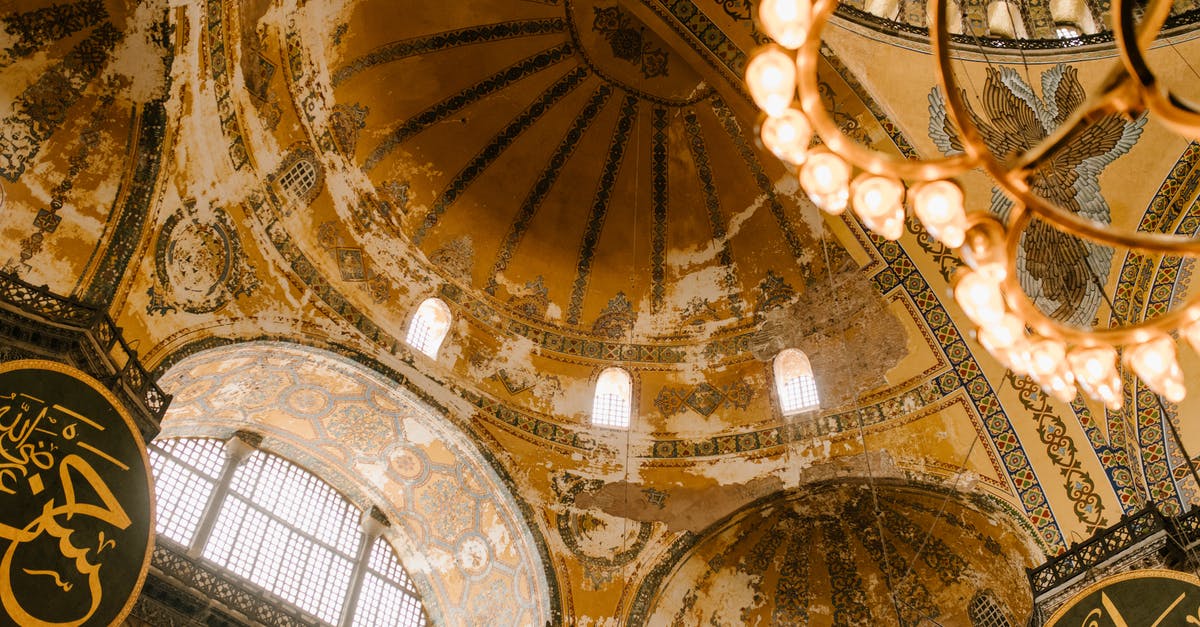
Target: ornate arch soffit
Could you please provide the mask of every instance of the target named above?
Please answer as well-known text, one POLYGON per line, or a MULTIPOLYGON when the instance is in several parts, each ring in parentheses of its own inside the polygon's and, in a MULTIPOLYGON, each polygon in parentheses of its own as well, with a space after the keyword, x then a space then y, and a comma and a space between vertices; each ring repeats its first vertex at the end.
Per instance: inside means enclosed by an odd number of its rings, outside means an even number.
POLYGON ((473 624, 507 616, 512 624, 541 624, 558 621, 561 614, 558 587, 544 539, 527 504, 518 498, 512 481, 486 449, 428 405, 375 370, 329 351, 280 342, 258 341, 206 348, 178 361, 159 381, 180 393, 164 421, 163 437, 226 437, 239 428, 264 434, 263 449, 282 455, 318 474, 359 504, 376 503, 392 521, 390 535, 399 550, 405 567, 417 582, 434 623, 473 624))

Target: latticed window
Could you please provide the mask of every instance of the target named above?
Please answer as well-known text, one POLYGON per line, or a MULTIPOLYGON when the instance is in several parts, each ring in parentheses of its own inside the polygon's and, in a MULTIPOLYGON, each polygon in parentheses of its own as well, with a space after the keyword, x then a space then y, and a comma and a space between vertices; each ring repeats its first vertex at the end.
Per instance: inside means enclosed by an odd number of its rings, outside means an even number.
POLYGON ((158 491, 158 533, 202 555, 203 559, 263 588, 330 625, 425 625, 425 618, 419 596, 390 545, 381 538, 364 532, 360 524, 362 513, 321 479, 280 457, 256 450, 239 461, 229 454, 225 442, 212 439, 173 439, 150 443, 149 453, 158 491), (346 608, 358 591, 351 613, 346 608))
POLYGON ((818 393, 810 362, 806 355, 798 349, 786 349, 778 354, 774 361, 774 370, 775 382, 783 415, 789 415, 809 411, 819 407, 818 393))
POLYGON ((1060 23, 1055 25, 1055 33, 1057 38, 1064 39, 1070 39, 1079 37, 1083 34, 1076 25, 1068 23, 1060 23))
POLYGON ((451 313, 447 305, 438 298, 429 298, 422 302, 418 308, 409 326, 405 342, 417 350, 432 358, 436 358, 438 350, 449 329, 451 321, 451 313))
POLYGON ((632 383, 629 375, 624 369, 613 367, 603 371, 598 378, 595 390, 592 418, 592 425, 620 428, 628 428, 630 424, 632 395, 632 383))
POLYGON ((989 590, 977 593, 968 606, 969 615, 974 627, 1012 627, 1007 614, 995 599, 989 590))
POLYGON ((283 190, 294 199, 303 200, 310 194, 317 182, 317 172, 313 163, 308 159, 300 158, 291 167, 287 169, 279 179, 279 183, 283 190))
POLYGON ((191 545, 209 500, 220 478, 225 459, 223 441, 212 439, 174 439, 150 444, 148 448, 148 455, 156 477, 155 483, 157 508, 156 523, 157 533, 186 546, 191 545))

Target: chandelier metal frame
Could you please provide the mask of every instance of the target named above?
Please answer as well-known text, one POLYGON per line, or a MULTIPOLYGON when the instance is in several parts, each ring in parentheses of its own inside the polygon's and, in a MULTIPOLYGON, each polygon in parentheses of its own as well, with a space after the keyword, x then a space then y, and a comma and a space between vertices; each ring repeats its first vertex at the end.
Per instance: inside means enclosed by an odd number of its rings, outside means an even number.
POLYGON ((912 159, 867 148, 842 133, 821 100, 817 76, 822 33, 840 0, 761 0, 759 19, 765 33, 791 44, 794 54, 774 43, 759 49, 747 64, 747 87, 764 113, 758 128, 762 143, 796 171, 804 189, 819 207, 838 215, 850 204, 867 228, 891 240, 901 237, 905 194, 929 234, 957 252, 968 267, 956 278, 955 298, 978 328, 978 339, 1002 364, 1019 374, 1026 374, 1064 402, 1074 399, 1077 387, 1116 410, 1125 403, 1117 362, 1119 350, 1130 367, 1152 390, 1177 403, 1186 394, 1172 336, 1181 335, 1200 352, 1200 289, 1168 313, 1114 327, 1085 329, 1065 324, 1043 313, 1021 287, 1016 265, 1022 233, 1035 218, 1060 231, 1105 246, 1159 254, 1200 257, 1200 238, 1127 230, 1077 215, 1033 193, 1028 180, 1033 172, 1102 116, 1118 114, 1131 119, 1148 112, 1167 129, 1190 140, 1200 139, 1200 110, 1161 84, 1146 60, 1146 48, 1155 41, 1172 8, 1172 0, 1150 0, 1138 25, 1132 0, 1112 0, 1114 42, 1120 59, 1102 82, 1059 128, 1025 154, 997 156, 990 151, 974 122, 951 66, 950 35, 947 28, 947 0, 931 0, 928 5, 929 38, 938 87, 944 96, 948 118, 956 128, 964 151, 939 159, 912 159), (965 211, 962 189, 952 179, 977 168, 983 170, 1014 203, 1005 223, 988 211, 965 211), (822 148, 809 148, 813 134, 821 139, 822 148), (937 188, 922 197, 922 188, 943 181, 937 188), (851 168, 863 172, 850 184, 851 168), (783 66, 785 57, 795 70, 783 66))

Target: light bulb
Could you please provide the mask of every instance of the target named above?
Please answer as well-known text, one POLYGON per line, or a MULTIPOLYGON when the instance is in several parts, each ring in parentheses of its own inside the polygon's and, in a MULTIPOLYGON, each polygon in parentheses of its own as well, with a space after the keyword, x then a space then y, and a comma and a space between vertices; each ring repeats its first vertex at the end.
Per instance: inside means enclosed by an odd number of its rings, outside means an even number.
POLYGON ((1043 339, 1033 343, 1030 349, 1030 373, 1040 380, 1049 378, 1056 373, 1065 362, 1066 348, 1062 342, 1052 339, 1043 339))
POLYGON ((1059 367, 1053 372, 1047 375, 1043 386, 1050 394, 1063 403, 1069 403, 1074 400, 1077 394, 1074 377, 1072 372, 1066 363, 1062 362, 1059 367))
POLYGON ((980 327, 977 334, 980 344, 993 355, 1015 346, 1018 342, 1024 339, 1024 324, 1018 317, 1011 313, 1004 313, 1001 319, 995 324, 980 327))
POLYGON ((899 239, 904 234, 904 212, 902 208, 897 208, 892 215, 883 217, 882 219, 872 221, 868 226, 874 232, 888 240, 894 241, 899 239))
POLYGON ((969 318, 979 326, 987 326, 999 323, 1005 314, 1005 304, 1003 296, 997 283, 981 273, 967 270, 963 272, 954 290, 954 297, 969 318))
POLYGON ((1196 319, 1188 323, 1181 328, 1181 333, 1191 346, 1194 351, 1200 353, 1200 319, 1196 319))
POLYGON ((1160 394, 1169 401, 1176 402, 1182 401, 1186 394, 1182 372, 1178 364, 1174 343, 1169 336, 1161 335, 1153 339, 1129 348, 1126 353, 1126 360, 1137 375, 1154 391, 1160 394))
POLYGON ((850 166, 838 155, 823 149, 810 152, 800 171, 799 180, 802 186, 814 204, 827 212, 835 215, 840 214, 845 210, 849 194, 848 185, 850 166))
POLYGON ((1100 401, 1112 410, 1119 410, 1123 403, 1121 379, 1116 367, 1117 353, 1113 347, 1106 345, 1072 348, 1067 357, 1076 381, 1086 394, 1100 401))
POLYGON ((806 39, 811 20, 811 4, 806 0, 762 0, 758 9, 758 17, 764 31, 777 42, 786 48, 795 49, 801 46, 806 39))
POLYGON ((988 276, 998 284, 1007 277, 1007 256, 1005 250, 1005 228, 995 217, 988 214, 977 218, 972 226, 966 230, 963 244, 958 252, 969 267, 988 276))
POLYGON ((749 62, 746 67, 746 83, 752 97, 757 105, 770 116, 779 117, 790 107, 795 95, 796 65, 791 55, 777 45, 763 47, 749 62))
POLYGON ((880 219, 894 215, 897 207, 902 208, 902 201, 904 190, 902 183, 896 179, 864 173, 855 179, 851 187, 854 211, 865 220, 875 218, 880 219))
POLYGON ((964 244, 966 230, 966 220, 963 204, 964 195, 962 189, 954 182, 947 180, 937 180, 920 185, 911 192, 914 212, 931 236, 951 248, 958 248, 964 244))
POLYGON ((811 127, 803 114, 799 110, 788 107, 780 117, 768 117, 763 120, 760 131, 760 136, 764 145, 777 157, 786 162, 798 166, 806 160, 808 148, 812 135, 811 127))

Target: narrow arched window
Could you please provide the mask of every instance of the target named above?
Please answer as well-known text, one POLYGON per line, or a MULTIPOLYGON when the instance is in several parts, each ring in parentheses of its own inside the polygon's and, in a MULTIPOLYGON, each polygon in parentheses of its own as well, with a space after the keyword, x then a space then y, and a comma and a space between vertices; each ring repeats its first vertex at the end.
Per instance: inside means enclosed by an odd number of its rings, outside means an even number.
POLYGON ((974 627, 1008 627, 1012 626, 1007 614, 994 597, 990 591, 983 591, 976 594, 970 603, 968 609, 970 618, 974 627))
POLYGON ((630 376, 624 369, 612 367, 603 371, 597 379, 592 415, 592 425, 619 428, 628 428, 630 424, 632 395, 632 385, 630 376))
POLYGON ((806 355, 798 349, 786 349, 778 354, 774 361, 774 370, 775 382, 783 415, 791 415, 819 408, 819 400, 817 389, 810 362, 806 355))
POLYGON ((420 304, 409 326, 406 341, 410 346, 432 358, 436 358, 438 350, 449 329, 451 321, 451 313, 447 305, 438 298, 428 298, 420 304))
POLYGON ((362 523, 363 513, 322 479, 278 456, 249 448, 235 439, 228 443, 214 439, 170 439, 151 442, 148 452, 156 480, 158 533, 207 563, 266 590, 275 598, 331 625, 345 624, 352 615, 354 625, 425 625, 425 615, 419 596, 389 543, 362 523))

